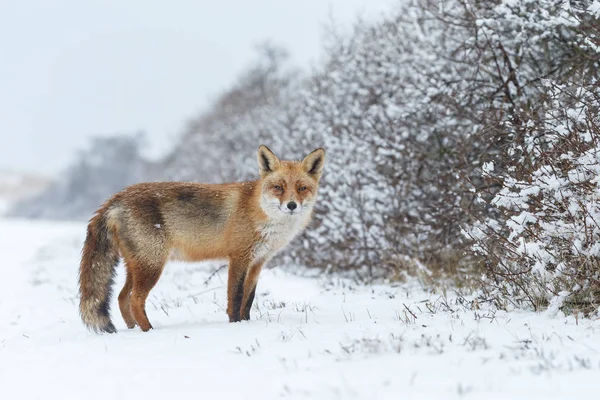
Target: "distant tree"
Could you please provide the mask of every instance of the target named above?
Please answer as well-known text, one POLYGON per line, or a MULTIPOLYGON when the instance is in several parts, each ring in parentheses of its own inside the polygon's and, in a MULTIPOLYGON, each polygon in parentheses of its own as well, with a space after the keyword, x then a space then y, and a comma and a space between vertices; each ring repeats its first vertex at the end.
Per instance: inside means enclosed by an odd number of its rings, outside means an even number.
POLYGON ((137 134, 94 138, 89 148, 79 153, 76 160, 55 183, 46 190, 38 195, 15 205, 13 209, 9 211, 9 215, 33 218, 60 219, 85 219, 90 217, 96 208, 100 206, 105 199, 114 193, 131 184, 152 179, 155 172, 153 166, 142 157, 141 152, 143 141, 143 134, 137 134))

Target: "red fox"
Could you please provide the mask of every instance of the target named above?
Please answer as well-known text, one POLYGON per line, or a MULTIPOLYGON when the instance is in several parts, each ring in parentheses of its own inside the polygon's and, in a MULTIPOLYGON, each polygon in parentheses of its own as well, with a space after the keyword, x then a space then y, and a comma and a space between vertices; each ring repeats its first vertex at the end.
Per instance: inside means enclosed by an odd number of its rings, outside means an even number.
POLYGON ((112 287, 116 267, 122 256, 126 269, 126 282, 118 297, 119 308, 127 327, 131 329, 137 324, 144 332, 152 328, 145 310, 147 296, 158 280, 168 259, 195 261, 214 259, 228 259, 227 313, 231 323, 249 319, 259 274, 263 265, 305 228, 310 221, 325 160, 325 151, 321 148, 314 150, 300 162, 280 160, 268 147, 261 145, 258 150, 259 180, 220 184, 204 184, 187 182, 159 182, 135 184, 109 198, 97 211, 88 224, 79 272, 80 312, 83 323, 96 332, 117 332, 109 316, 112 287))

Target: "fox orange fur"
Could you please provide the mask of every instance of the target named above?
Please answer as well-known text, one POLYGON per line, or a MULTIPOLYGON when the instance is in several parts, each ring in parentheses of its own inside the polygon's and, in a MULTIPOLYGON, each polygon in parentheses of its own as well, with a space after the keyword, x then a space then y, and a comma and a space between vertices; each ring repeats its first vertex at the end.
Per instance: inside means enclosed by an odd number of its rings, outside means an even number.
POLYGON ((225 259, 229 260, 227 313, 231 322, 249 319, 259 274, 263 265, 306 227, 310 220, 325 159, 325 151, 321 148, 312 152, 300 162, 280 160, 268 147, 261 145, 258 150, 259 180, 220 184, 204 184, 187 182, 158 182, 137 184, 126 188, 106 201, 89 222, 79 271, 80 297, 80 312, 83 322, 94 331, 117 332, 109 316, 112 286, 117 264, 122 256, 126 269, 126 282, 118 297, 120 311, 128 328, 134 328, 136 324, 145 332, 152 328, 145 311, 145 304, 148 294, 157 282, 168 259, 195 261, 214 259, 225 259))

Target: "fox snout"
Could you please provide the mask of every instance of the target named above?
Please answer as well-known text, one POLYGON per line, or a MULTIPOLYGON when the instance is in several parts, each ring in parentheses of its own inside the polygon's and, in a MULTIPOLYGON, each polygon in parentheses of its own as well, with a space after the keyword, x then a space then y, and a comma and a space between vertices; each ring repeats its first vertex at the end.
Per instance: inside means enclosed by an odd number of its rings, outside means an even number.
POLYGON ((295 199, 282 200, 282 199, 275 197, 267 198, 269 197, 263 197, 263 201, 261 203, 264 211, 274 210, 270 214, 277 216, 273 214, 278 214, 297 215, 302 214, 309 206, 308 202, 304 202, 304 205, 302 202, 295 199))
POLYGON ((302 204, 300 204, 293 200, 291 200, 286 202, 282 202, 280 206, 280 211, 290 214, 299 214, 302 210, 302 204))

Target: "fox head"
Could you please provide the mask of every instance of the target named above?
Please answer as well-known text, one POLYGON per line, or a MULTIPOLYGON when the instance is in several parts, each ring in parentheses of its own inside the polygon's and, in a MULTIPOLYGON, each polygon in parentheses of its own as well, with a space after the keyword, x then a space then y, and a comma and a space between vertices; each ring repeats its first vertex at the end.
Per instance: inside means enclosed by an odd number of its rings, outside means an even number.
POLYGON ((325 160, 325 151, 321 148, 314 150, 301 161, 288 161, 280 160, 266 145, 261 145, 258 150, 258 160, 259 172, 262 179, 261 208, 270 218, 283 218, 310 215, 316 199, 317 191, 325 160))

